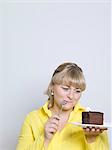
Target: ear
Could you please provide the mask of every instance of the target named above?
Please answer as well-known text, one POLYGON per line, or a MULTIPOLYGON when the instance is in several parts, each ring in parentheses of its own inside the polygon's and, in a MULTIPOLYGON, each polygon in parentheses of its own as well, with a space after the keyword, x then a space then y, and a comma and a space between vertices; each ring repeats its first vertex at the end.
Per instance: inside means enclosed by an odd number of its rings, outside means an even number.
POLYGON ((50 88, 50 91, 53 92, 54 92, 54 86, 53 84, 50 88))
POLYGON ((51 90, 51 94, 53 97, 54 93, 54 87, 52 85, 51 90))
POLYGON ((51 92, 52 97, 54 94, 54 92, 51 92))

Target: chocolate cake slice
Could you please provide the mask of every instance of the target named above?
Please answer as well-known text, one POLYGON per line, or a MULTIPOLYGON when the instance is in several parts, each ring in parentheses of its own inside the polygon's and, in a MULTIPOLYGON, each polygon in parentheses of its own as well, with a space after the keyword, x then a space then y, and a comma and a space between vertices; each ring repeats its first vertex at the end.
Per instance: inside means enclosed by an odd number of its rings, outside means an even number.
POLYGON ((82 112, 82 124, 92 124, 99 125, 103 125, 103 119, 104 113, 100 112, 90 111, 88 112, 82 112))

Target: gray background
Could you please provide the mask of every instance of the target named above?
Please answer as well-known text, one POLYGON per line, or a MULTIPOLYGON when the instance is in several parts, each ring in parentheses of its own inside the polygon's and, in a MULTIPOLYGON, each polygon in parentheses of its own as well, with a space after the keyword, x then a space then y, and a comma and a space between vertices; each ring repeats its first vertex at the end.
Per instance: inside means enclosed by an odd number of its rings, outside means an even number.
MULTIPOLYGON (((83 68, 87 84, 87 89, 81 99, 81 103, 85 106, 91 107, 94 110, 104 111, 105 115, 105 122, 111 122, 111 85, 110 81, 111 77, 111 61, 110 38, 111 31, 110 28, 110 2, 105 0, 93 1, 92 0, 86 1, 54 1, 26 1, 8 1, 0 2, 0 43, 1 41, 0 48, 0 63, 0 82, 1 80, 0 89, 0 119, 0 150, 14 150, 16 146, 21 126, 26 115, 31 111, 37 109, 44 104, 48 97, 43 94, 47 87, 54 69, 60 64, 66 61, 70 61, 75 62, 83 68)), ((109 138, 111 132, 109 128, 109 138)))

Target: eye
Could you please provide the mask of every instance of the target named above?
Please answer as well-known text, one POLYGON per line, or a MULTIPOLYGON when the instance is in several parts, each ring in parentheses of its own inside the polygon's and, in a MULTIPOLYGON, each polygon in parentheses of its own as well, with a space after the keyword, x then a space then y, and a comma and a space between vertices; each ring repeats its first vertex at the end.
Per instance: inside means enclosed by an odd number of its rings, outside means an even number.
POLYGON ((81 90, 80 89, 76 89, 75 92, 77 93, 81 93, 81 90))
POLYGON ((67 91, 68 90, 70 89, 67 87, 62 87, 62 89, 67 91))

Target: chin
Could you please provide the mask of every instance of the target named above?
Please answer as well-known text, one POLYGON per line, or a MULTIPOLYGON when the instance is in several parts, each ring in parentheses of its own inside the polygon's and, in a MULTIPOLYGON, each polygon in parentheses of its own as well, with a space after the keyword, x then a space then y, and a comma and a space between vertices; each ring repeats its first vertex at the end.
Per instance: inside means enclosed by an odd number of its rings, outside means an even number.
POLYGON ((66 106, 62 109, 66 111, 73 109, 74 106, 66 106))

